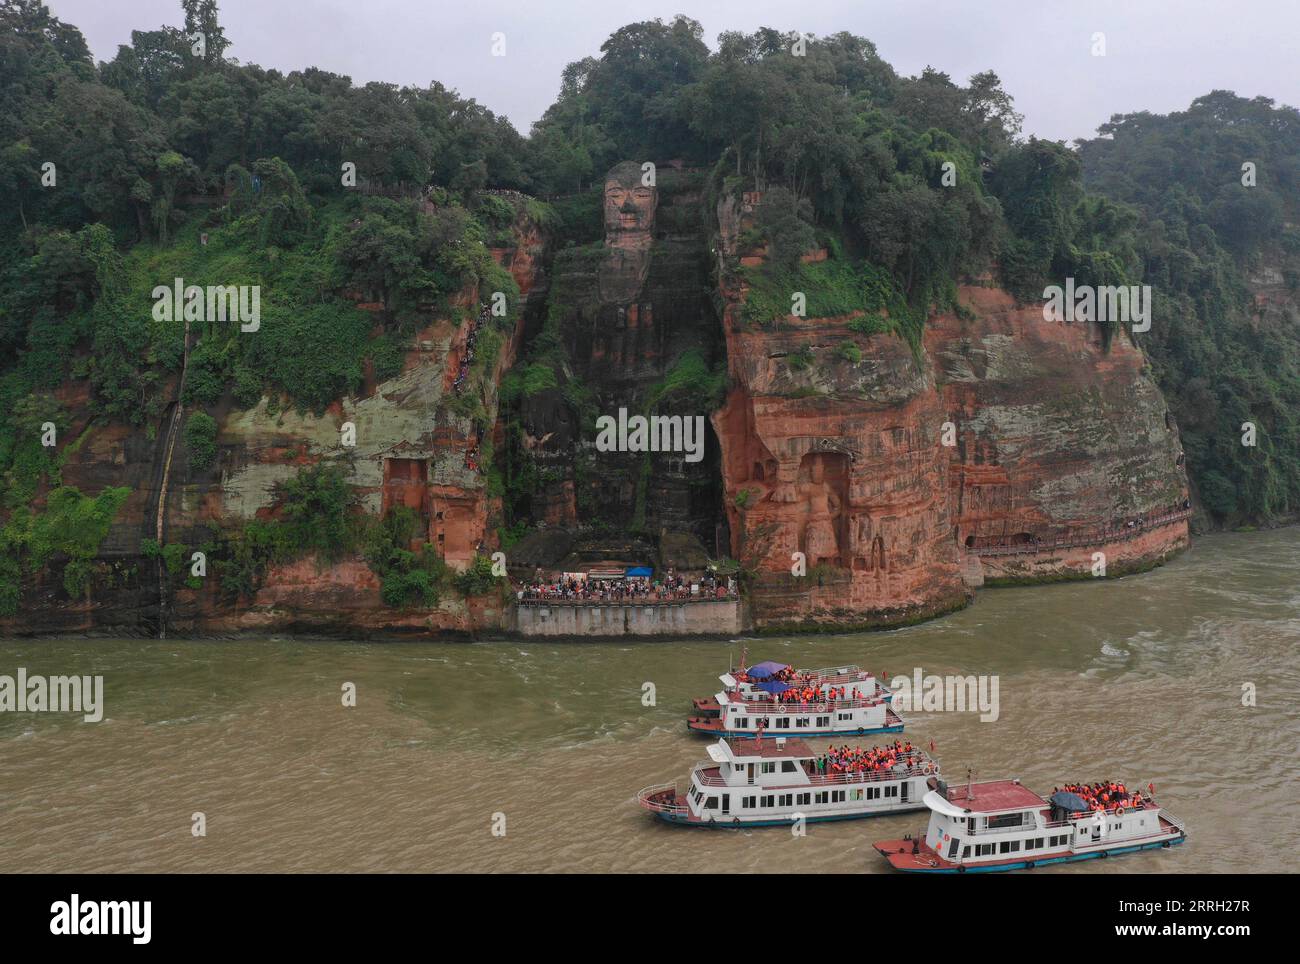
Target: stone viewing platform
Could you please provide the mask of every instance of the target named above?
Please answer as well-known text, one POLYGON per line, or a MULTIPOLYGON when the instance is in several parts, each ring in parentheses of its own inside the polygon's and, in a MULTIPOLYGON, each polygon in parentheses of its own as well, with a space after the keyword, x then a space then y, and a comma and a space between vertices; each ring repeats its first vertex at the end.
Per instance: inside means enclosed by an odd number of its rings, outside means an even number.
POLYGON ((525 636, 580 637, 651 636, 700 636, 733 635, 742 631, 745 625, 743 601, 735 595, 721 598, 678 598, 635 601, 553 600, 534 599, 517 601, 508 617, 512 625, 508 628, 525 636))

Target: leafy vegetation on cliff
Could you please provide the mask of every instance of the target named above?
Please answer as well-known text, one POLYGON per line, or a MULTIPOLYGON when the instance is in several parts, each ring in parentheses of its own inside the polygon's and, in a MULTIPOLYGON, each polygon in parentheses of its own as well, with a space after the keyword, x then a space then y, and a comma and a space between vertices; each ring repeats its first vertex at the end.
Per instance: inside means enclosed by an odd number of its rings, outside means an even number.
POLYGON ((97 557, 113 519, 130 494, 129 488, 106 488, 93 498, 84 495, 73 487, 57 487, 47 495, 44 512, 32 513, 25 508, 17 509, 0 529, 0 615, 12 615, 18 609, 22 577, 35 574, 56 559, 62 560, 62 583, 68 596, 79 597, 94 575, 97 557))
POLYGON ((1099 136, 1081 143, 1079 153, 1090 188, 1141 212, 1140 242, 1132 245, 1141 278, 1154 289, 1152 328, 1142 341, 1153 358, 1154 372, 1178 421, 1191 476, 1207 509, 1227 522, 1294 516, 1300 509, 1300 267, 1300 112, 1262 97, 1246 99, 1222 90, 1197 99, 1187 110, 1165 116, 1143 113, 1117 116, 1099 129, 1099 136), (1272 275, 1284 298, 1275 312, 1252 302, 1252 279, 1272 275), (1257 446, 1242 445, 1246 422, 1257 426, 1257 446))
MULTIPOLYGON (((0 206, 0 466, 5 511, 31 506, 33 519, 53 511, 43 493, 55 486, 73 425, 125 421, 152 439, 184 367, 183 424, 191 471, 204 472, 215 462, 218 409, 288 403, 318 412, 361 387, 368 373, 381 380, 401 372, 401 346, 432 312, 456 314, 455 302, 505 293, 510 311, 518 307, 518 287, 487 250, 521 203, 537 224, 554 224, 558 216, 541 201, 503 199, 480 189, 524 185, 521 140, 508 123, 440 86, 401 90, 385 83, 354 87, 348 78, 312 69, 286 75, 225 59, 226 41, 212 0, 184 0, 184 26, 136 32, 111 61, 95 65, 80 33, 33 0, 0 1, 0 187, 14 203, 0 206), (195 314, 187 325, 184 305, 160 305, 155 288, 171 289, 176 279, 209 291, 215 286, 259 293, 253 318, 235 314, 251 300, 232 300, 228 315, 195 314), (50 394, 70 383, 87 385, 89 401, 70 412, 50 394), (187 36, 199 30, 206 36, 206 54, 195 56, 187 36), (41 444, 46 423, 57 428, 58 447, 41 444)), ((246 588, 268 557, 317 549, 318 529, 288 525, 236 534, 242 559, 231 585, 246 588)), ((487 364, 501 338, 490 331, 480 352, 487 364)))

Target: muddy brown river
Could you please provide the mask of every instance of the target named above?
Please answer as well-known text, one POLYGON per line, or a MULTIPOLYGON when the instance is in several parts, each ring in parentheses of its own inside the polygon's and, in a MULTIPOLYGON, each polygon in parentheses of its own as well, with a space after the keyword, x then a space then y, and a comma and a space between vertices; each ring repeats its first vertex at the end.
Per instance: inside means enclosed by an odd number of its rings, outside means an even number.
POLYGON ((678 871, 764 870, 886 872, 869 844, 921 828, 923 813, 814 825, 800 838, 784 828, 715 831, 662 826, 634 804, 642 786, 685 778, 708 744, 684 730, 689 699, 717 691, 717 677, 747 644, 751 660, 780 659, 807 668, 855 662, 878 673, 997 676, 999 719, 982 723, 977 712, 905 712, 908 738, 929 745, 951 780, 1017 777, 1041 792, 1063 782, 1111 778, 1156 787, 1159 802, 1188 823, 1189 842, 1178 848, 1034 871, 1040 873, 1295 871, 1294 822, 1289 816, 1300 780, 1300 529, 1201 537, 1180 559, 1153 573, 1116 580, 984 591, 966 611, 923 625, 884 633, 703 642, 568 643, 510 640, 476 643, 345 643, 276 638, 244 641, 34 640, 0 642, 0 673, 103 675, 103 721, 49 712, 0 712, 0 871, 678 871), (343 684, 356 684, 356 707, 343 706, 343 684), (656 705, 642 705, 645 683, 654 683, 656 705), (206 836, 192 834, 196 813, 204 814, 206 836), (1243 686, 1253 689, 1255 706, 1243 705, 1243 686))

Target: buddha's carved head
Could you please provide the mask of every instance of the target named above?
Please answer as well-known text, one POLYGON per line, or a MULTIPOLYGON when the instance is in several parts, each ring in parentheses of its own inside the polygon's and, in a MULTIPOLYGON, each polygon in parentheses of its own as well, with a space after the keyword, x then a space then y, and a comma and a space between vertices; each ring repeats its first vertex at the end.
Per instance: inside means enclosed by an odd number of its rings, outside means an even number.
POLYGON ((605 178, 604 211, 605 235, 606 244, 613 247, 631 248, 648 246, 652 239, 654 216, 657 199, 657 188, 643 184, 643 171, 636 161, 623 161, 610 170, 605 178))

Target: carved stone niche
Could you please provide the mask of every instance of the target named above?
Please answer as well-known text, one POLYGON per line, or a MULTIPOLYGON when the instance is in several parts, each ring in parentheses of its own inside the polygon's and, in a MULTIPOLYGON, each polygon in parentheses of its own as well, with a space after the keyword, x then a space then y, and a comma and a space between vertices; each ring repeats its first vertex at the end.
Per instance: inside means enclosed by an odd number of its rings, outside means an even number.
POLYGON ((851 462, 855 462, 859 454, 857 448, 852 445, 848 439, 840 437, 819 437, 814 440, 812 448, 814 452, 836 453, 844 455, 851 462))

